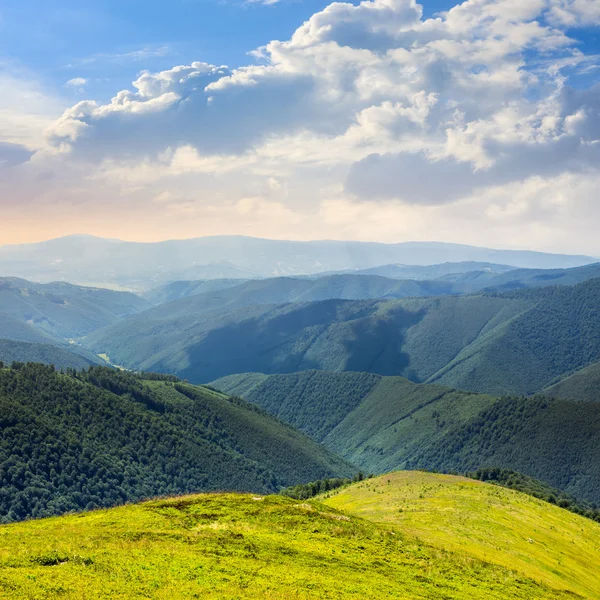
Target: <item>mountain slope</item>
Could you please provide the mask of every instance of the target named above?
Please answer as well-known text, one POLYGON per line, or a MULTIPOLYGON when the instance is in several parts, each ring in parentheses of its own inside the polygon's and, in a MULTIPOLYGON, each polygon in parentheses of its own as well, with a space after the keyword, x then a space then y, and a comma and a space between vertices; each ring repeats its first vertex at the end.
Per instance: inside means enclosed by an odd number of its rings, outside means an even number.
POLYGON ((195 296, 199 297, 186 303, 190 310, 205 311, 221 307, 238 307, 256 304, 279 304, 291 302, 319 301, 329 299, 348 299, 352 300, 390 298, 399 298, 470 294, 481 291, 506 291, 560 285, 574 285, 600 276, 600 264, 559 270, 519 269, 491 265, 480 270, 459 272, 453 272, 452 268, 458 270, 463 264, 465 269, 483 263, 449 263, 430 267, 408 267, 396 265, 356 272, 299 278, 282 277, 248 281, 232 279, 223 279, 203 281, 178 281, 154 288, 143 296, 153 304, 157 305, 195 296), (430 278, 419 277, 421 271, 430 274, 430 278), (391 277, 376 274, 390 271, 391 277), (406 277, 394 276, 406 271, 406 277), (450 270, 448 275, 435 276, 450 270))
POLYGON ((0 273, 42 281, 66 280, 80 284, 109 286, 118 285, 134 290, 147 289, 175 280, 196 279, 273 277, 375 267, 388 264, 431 265, 447 261, 456 262, 471 261, 493 263, 525 268, 567 268, 596 262, 592 257, 545 254, 537 252, 487 249, 454 244, 414 242, 396 244, 326 241, 301 242, 258 239, 239 236, 219 236, 185 240, 175 240, 150 244, 127 242, 83 236, 72 236, 35 244, 0 247, 0 273))
POLYGON ((72 510, 113 505, 159 495, 224 489, 260 492, 272 492, 291 482, 306 481, 329 474, 352 473, 352 467, 300 433, 241 400, 231 400, 222 394, 169 380, 149 381, 133 375, 98 366, 84 373, 61 375, 45 365, 28 364, 18 369, 0 369, 0 519, 7 521, 57 514, 72 510))
MULTIPOLYGON (((530 394, 541 390, 574 371, 600 359, 600 279, 592 279, 576 286, 563 286, 473 296, 350 301, 336 300, 278 305, 262 304, 240 307, 223 306, 205 311, 195 308, 202 297, 194 297, 157 307, 91 334, 82 343, 94 352, 108 354, 113 363, 136 369, 173 373, 199 383, 242 372, 283 373, 314 369, 337 371, 352 371, 404 376, 416 382, 438 383, 452 388, 497 394, 530 394)), ((295 280, 285 280, 285 285, 295 287, 295 280)))
POLYGON ((388 264, 354 271, 351 272, 358 275, 376 275, 389 278, 403 280, 407 279, 420 280, 432 280, 475 272, 481 273, 485 272, 491 275, 508 272, 517 268, 513 266, 496 264, 485 262, 462 261, 464 262, 446 262, 439 264, 425 265, 388 264))
POLYGON ((546 398, 497 398, 487 395, 463 392, 437 385, 413 383, 401 377, 384 377, 363 373, 330 373, 319 370, 285 375, 242 374, 213 381, 212 386, 231 394, 238 394, 301 430, 367 472, 378 473, 404 468, 436 469, 446 472, 465 472, 487 467, 496 467, 518 471, 545 482, 578 498, 595 503, 600 502, 600 413, 597 402, 579 402, 546 398))
POLYGON ((447 295, 457 293, 452 283, 429 281, 396 280, 372 275, 349 275, 332 275, 311 279, 286 277, 244 281, 232 284, 219 280, 217 285, 207 282, 179 282, 175 289, 170 285, 155 290, 148 298, 173 297, 179 292, 183 299, 174 304, 158 307, 151 312, 154 317, 160 314, 169 315, 173 309, 178 312, 199 313, 220 309, 232 310, 243 307, 264 304, 282 304, 296 302, 310 302, 334 299, 351 300, 362 300, 386 298, 404 298, 416 296, 430 296, 447 295))
POLYGON ((600 401, 600 362, 596 362, 582 369, 563 379, 554 385, 544 390, 544 395, 561 398, 584 401, 600 401))
POLYGON ((0 360, 9 366, 13 361, 22 362, 34 362, 53 365, 58 369, 65 369, 69 368, 82 369, 101 362, 100 359, 94 361, 91 357, 86 358, 80 354, 75 353, 60 347, 47 344, 21 342, 12 340, 0 339, 0 360))
POLYGON ((559 285, 564 286, 572 286, 596 278, 600 277, 600 262, 588 265, 565 269, 517 269, 502 273, 489 275, 485 272, 480 272, 483 277, 461 277, 453 276, 441 278, 441 281, 453 281, 456 287, 463 293, 473 293, 481 290, 496 291, 508 291, 529 288, 547 287, 559 285))
POLYGON ((600 598, 600 525, 521 493, 458 477, 425 473, 401 472, 389 474, 329 493, 323 502, 327 505, 384 525, 423 540, 444 551, 461 552, 492 564, 500 565, 557 589, 564 589, 586 598, 600 598))
POLYGON ((530 303, 531 308, 517 317, 465 347, 456 357, 437 373, 429 377, 428 381, 459 388, 498 394, 507 393, 530 394, 541 390, 563 376, 600 359, 600 279, 593 279, 578 285, 513 292, 505 297, 530 303))
POLYGON ((260 304, 234 310, 190 311, 187 303, 196 300, 191 298, 155 308, 92 334, 82 342, 96 353, 108 353, 112 362, 131 368, 173 373, 196 382, 204 382, 237 372, 283 373, 309 369, 367 371, 387 375, 404 375, 417 381, 427 379, 445 366, 466 346, 474 341, 484 332, 501 324, 526 309, 532 303, 525 300, 487 296, 461 298, 455 297, 385 301, 349 301, 337 300, 279 305, 260 304))
MULTIPOLYGON (((96 288, 87 288, 64 283, 39 284, 15 278, 0 278, 0 317, 22 326, 29 325, 43 336, 55 340, 82 336, 150 307, 148 302, 133 294, 96 288)), ((20 331, 15 333, 13 327, 4 329, 1 333, 4 338, 23 335, 20 331)), ((24 341, 42 341, 19 337, 15 338, 24 341)))
POLYGON ((580 402, 539 396, 534 398, 506 398, 495 403, 467 422, 456 426, 434 444, 424 445, 415 451, 405 463, 406 468, 423 468, 451 472, 465 472, 487 467, 508 468, 532 476, 566 492, 577 498, 594 503, 600 502, 600 413, 597 402, 580 402))
MULTIPOLYGON (((530 575, 474 557, 475 544, 467 544, 454 552, 444 552, 387 522, 384 526, 314 501, 302 503, 280 496, 267 497, 227 494, 212 494, 162 500, 79 515, 0 526, 0 586, 14 599, 60 595, 73 598, 154 598, 283 599, 362 598, 408 600, 530 600, 556 600, 578 597, 597 600, 597 591, 588 592, 598 572, 598 527, 554 506, 541 510, 534 499, 519 496, 514 502, 524 519, 538 518, 558 526, 551 539, 554 545, 540 556, 551 566, 555 553, 564 548, 570 561, 572 551, 592 546, 578 567, 593 574, 589 581, 578 584, 582 595, 573 596, 574 585, 561 567, 550 584, 534 581, 535 571, 530 575), (575 544, 569 536, 577 531, 575 544)), ((497 511, 498 520, 490 522, 500 534, 495 554, 508 553, 503 537, 513 538, 511 525, 504 522, 505 513, 497 511)), ((499 489, 481 482, 472 498, 484 502, 499 489)), ((485 515, 480 511, 471 518, 478 533, 485 515)), ((371 494, 371 501, 386 503, 385 494, 371 494)), ((461 523, 449 522, 449 533, 460 532, 461 523)))
POLYGON ((141 295, 153 305, 158 305, 195 295, 223 290, 232 287, 237 287, 246 280, 240 279, 208 279, 210 280, 190 281, 174 281, 152 289, 141 295))
POLYGON ((461 392, 440 386, 416 384, 400 377, 383 377, 367 373, 307 371, 293 374, 264 376, 259 374, 233 375, 213 382, 212 386, 231 394, 241 395, 273 415, 291 424, 353 462, 366 471, 379 473, 403 467, 417 449, 436 445, 453 427, 467 423, 498 400, 489 396, 461 392))

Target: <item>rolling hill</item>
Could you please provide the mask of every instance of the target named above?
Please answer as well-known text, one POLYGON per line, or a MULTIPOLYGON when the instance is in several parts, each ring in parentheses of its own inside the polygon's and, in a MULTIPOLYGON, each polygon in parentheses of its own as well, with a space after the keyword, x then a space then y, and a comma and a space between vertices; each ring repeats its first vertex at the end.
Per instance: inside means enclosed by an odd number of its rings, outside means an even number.
POLYGON ((600 362, 596 362, 579 370, 550 387, 544 390, 544 394, 549 396, 568 399, 584 401, 600 401, 600 362))
POLYGON ((525 268, 568 268, 596 262, 593 257, 550 254, 529 251, 497 250, 445 243, 413 242, 393 244, 329 241, 313 241, 307 242, 268 240, 238 236, 219 236, 154 243, 137 243, 83 236, 70 236, 40 243, 0 247, 0 273, 41 281, 70 281, 78 284, 108 287, 117 286, 136 291, 147 290, 162 284, 178 280, 269 277, 319 273, 332 271, 364 269, 388 264, 429 265, 445 262, 486 262, 525 268))
POLYGON ((425 541, 440 550, 465 554, 492 564, 502 566, 558 590, 567 590, 576 597, 600 598, 600 576, 599 561, 600 525, 521 493, 458 477, 416 472, 397 472, 328 493, 323 501, 326 505, 392 528, 410 537, 425 541))
POLYGON ((6 323, 0 332, 1 337, 27 341, 61 340, 82 336, 100 328, 116 322, 125 317, 142 311, 151 306, 147 301, 133 294, 96 288, 89 288, 63 283, 40 284, 14 278, 0 278, 0 318, 6 323), (40 335, 37 339, 33 339, 32 329, 40 335))
POLYGON ((0 520, 6 522, 63 513, 69 511, 111 506, 154 496, 216 490, 271 492, 291 483, 305 481, 333 474, 351 474, 354 468, 302 434, 242 400, 166 378, 147 375, 142 377, 102 367, 62 375, 44 364, 26 364, 16 369, 0 368, 0 520))
MULTIPOLYGON (((82 343, 96 353, 106 353, 114 363, 131 368, 172 373, 199 383, 242 372, 283 373, 314 369, 337 371, 352 371, 404 376, 415 382, 437 383, 454 388, 496 394, 530 394, 540 391, 576 370, 600 359, 600 281, 597 277, 576 286, 559 286, 502 293, 388 300, 298 302, 280 305, 260 304, 263 282, 251 282, 250 291, 241 302, 255 302, 248 306, 226 305, 222 297, 204 305, 203 296, 192 297, 148 310, 88 336, 82 343)), ((285 279, 283 287, 296 289, 296 280, 285 279)))
POLYGON ((260 598, 285 599, 360 598, 412 600, 506 600, 586 598, 592 600, 600 598, 597 575, 600 570, 600 525, 529 497, 488 484, 444 476, 412 473, 394 474, 352 486, 329 498, 300 502, 280 496, 213 494, 166 499, 84 514, 1 526, 0 531, 0 589, 9 591, 11 598, 52 597, 82 598, 91 594, 96 598, 260 598))
POLYGON ((213 382, 213 386, 230 394, 239 395, 301 430, 365 471, 377 473, 406 468, 435 469, 446 472, 467 472, 486 467, 497 467, 519 471, 589 502, 600 503, 600 412, 596 402, 579 402, 542 397, 530 398, 501 398, 459 391, 437 385, 413 383, 401 377, 385 377, 364 373, 331 373, 320 371, 309 371, 286 375, 243 374, 230 376, 213 382))
POLYGON ((0 360, 9 366, 13 361, 20 362, 33 362, 53 365, 58 369, 83 369, 95 364, 102 364, 101 360, 90 355, 86 357, 81 354, 73 352, 61 347, 49 344, 31 343, 4 339, 0 339, 0 360))

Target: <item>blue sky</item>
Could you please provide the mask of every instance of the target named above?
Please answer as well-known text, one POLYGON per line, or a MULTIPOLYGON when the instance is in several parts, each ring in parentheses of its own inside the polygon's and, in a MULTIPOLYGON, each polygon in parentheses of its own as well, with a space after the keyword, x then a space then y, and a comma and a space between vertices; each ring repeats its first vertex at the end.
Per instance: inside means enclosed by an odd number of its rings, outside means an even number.
POLYGON ((113 0, 5 0, 0 11, 0 245, 82 233, 149 241, 219 234, 239 234, 298 239, 356 239, 382 241, 433 240, 600 255, 596 223, 600 221, 600 7, 598 0, 470 0, 458 4, 441 0, 367 0, 359 4, 307 1, 113 0))
MULTIPOLYGON (((116 87, 127 87, 140 69, 158 70, 198 60, 235 67, 247 64, 249 52, 273 39, 287 39, 301 23, 330 3, 322 0, 285 0, 269 5, 226 0, 144 0, 104 0, 75 2, 71 0, 7 0, 0 9, 0 56, 14 68, 31 70, 42 80, 58 89, 75 76, 89 79, 89 92, 106 100, 116 87)), ((423 4, 425 16, 451 8, 456 2, 449 0, 434 0, 423 4)))

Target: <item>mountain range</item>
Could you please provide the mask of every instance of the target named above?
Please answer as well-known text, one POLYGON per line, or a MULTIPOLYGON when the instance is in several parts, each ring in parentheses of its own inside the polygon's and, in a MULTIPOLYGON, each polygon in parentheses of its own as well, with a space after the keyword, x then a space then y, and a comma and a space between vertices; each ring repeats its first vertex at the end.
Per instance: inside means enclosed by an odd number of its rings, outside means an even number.
POLYGON ((587 256, 550 254, 538 252, 513 250, 496 250, 463 245, 428 242, 409 242, 394 244, 363 242, 316 241, 305 242, 270 240, 237 236, 220 236, 152 243, 138 243, 84 236, 70 236, 39 243, 0 247, 0 273, 41 282, 64 281, 78 284, 141 291, 176 280, 271 277, 316 274, 329 271, 367 269, 389 264, 428 265, 449 262, 473 261, 527 268, 568 268, 596 262, 595 258, 587 256))
MULTIPOLYGON (((237 288, 185 298, 144 311, 91 334, 82 340, 84 347, 97 354, 106 354, 113 363, 129 368, 172 373, 198 383, 241 372, 286 373, 304 370, 354 371, 403 376, 415 382, 438 383, 459 389, 496 394, 532 394, 600 358, 600 321, 597 308, 600 295, 600 278, 594 278, 574 286, 554 286, 499 293, 386 300, 329 300, 268 304, 263 282, 243 284, 240 295, 230 293, 237 288)), ((277 289, 295 293, 307 284, 302 279, 277 282, 277 289)))

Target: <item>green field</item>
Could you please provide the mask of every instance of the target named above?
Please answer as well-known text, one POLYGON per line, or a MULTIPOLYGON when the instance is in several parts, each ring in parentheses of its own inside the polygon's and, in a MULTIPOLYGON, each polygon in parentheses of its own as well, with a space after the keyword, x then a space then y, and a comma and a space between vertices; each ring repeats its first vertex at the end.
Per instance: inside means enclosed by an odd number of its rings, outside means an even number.
POLYGON ((247 494, 208 494, 161 500, 80 514, 0 526, 0 597, 13 599, 46 598, 84 599, 99 598, 198 598, 339 599, 391 598, 406 600, 429 599, 521 599, 600 598, 600 525, 527 496, 486 484, 445 476, 417 473, 399 473, 353 485, 319 501, 301 502, 280 496, 255 496, 247 494))
POLYGON ((405 471, 390 474, 326 494, 323 502, 334 508, 394 528, 406 535, 430 544, 439 549, 466 555, 497 565, 512 569, 526 577, 557 589, 565 589, 587 598, 600 598, 600 525, 582 517, 518 492, 468 479, 447 475, 405 471))

